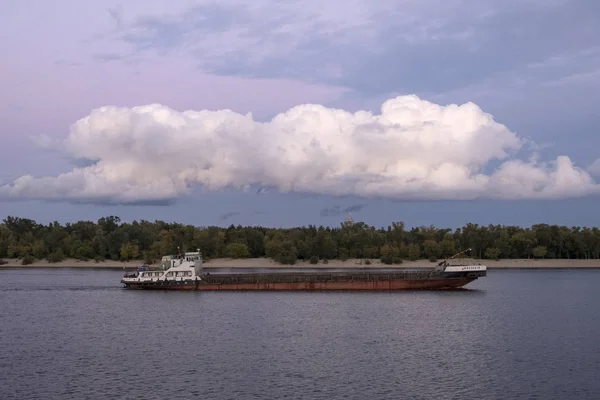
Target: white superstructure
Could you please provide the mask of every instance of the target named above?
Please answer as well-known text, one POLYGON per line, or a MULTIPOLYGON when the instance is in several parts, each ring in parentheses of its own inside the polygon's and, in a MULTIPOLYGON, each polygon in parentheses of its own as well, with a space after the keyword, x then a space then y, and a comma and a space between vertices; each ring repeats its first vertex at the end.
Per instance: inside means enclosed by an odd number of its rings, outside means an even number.
POLYGON ((442 271, 447 272, 473 272, 486 271, 487 267, 483 265, 453 265, 451 266, 446 266, 444 270, 442 271))
POLYGON ((176 255, 171 255, 163 256, 158 266, 145 266, 138 267, 136 272, 124 276, 122 280, 125 283, 162 282, 173 282, 195 280, 200 279, 201 272, 203 264, 202 255, 199 249, 195 252, 187 252, 176 255))

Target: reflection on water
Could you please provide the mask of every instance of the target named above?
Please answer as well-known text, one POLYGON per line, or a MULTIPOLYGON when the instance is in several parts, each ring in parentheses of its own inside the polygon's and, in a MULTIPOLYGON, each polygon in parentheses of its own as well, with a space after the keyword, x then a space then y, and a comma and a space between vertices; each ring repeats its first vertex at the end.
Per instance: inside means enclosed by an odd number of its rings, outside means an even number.
POLYGON ((0 270, 0 399, 107 399, 111 398, 172 399, 424 399, 590 399, 600 393, 600 354, 599 271, 491 271, 462 290, 444 291, 340 293, 268 292, 150 292, 125 290, 118 284, 123 271, 58 269, 0 270))

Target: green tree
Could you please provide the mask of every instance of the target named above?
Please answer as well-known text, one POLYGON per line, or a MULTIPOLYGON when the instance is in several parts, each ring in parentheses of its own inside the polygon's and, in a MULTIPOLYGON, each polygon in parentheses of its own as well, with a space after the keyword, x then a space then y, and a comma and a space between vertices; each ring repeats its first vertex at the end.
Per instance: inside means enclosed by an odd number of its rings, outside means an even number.
POLYGON ((349 258, 350 254, 349 250, 347 248, 343 247, 339 247, 338 250, 338 259, 345 261, 349 258))
POLYGON ((45 244, 43 240, 36 240, 31 247, 31 251, 33 256, 37 259, 42 259, 46 257, 47 253, 47 249, 45 244))
POLYGON ((486 249, 485 253, 485 257, 489 259, 498 260, 500 255, 500 249, 494 247, 490 247, 486 249))
POLYGON ((533 257, 536 258, 543 258, 546 256, 547 252, 547 248, 544 246, 536 246, 533 250, 533 257))
POLYGON ((143 220, 124 223, 116 216, 103 217, 96 222, 84 221, 61 224, 57 222, 44 225, 29 219, 9 216, 0 223, 0 258, 23 258, 27 256, 57 260, 69 257, 84 259, 137 259, 142 253, 145 260, 158 260, 164 255, 177 253, 179 247, 184 251, 194 251, 199 248, 206 259, 234 255, 241 257, 267 257, 291 263, 298 259, 310 260, 314 256, 321 260, 355 258, 380 258, 385 262, 393 263, 405 259, 448 257, 469 247, 473 248, 473 256, 491 258, 520 258, 527 257, 600 259, 600 231, 597 227, 565 226, 537 224, 529 228, 509 225, 495 225, 481 226, 471 223, 454 230, 429 226, 407 228, 403 222, 395 221, 388 226, 379 228, 360 222, 332 227, 310 225, 291 228, 242 227, 195 226, 157 220, 153 222, 143 220), (544 255, 540 248, 546 248, 544 255))
POLYGON ((251 255, 250 254, 248 247, 245 243, 229 243, 226 247, 226 253, 227 257, 234 258, 247 258, 251 255))
POLYGON ((421 251, 419 245, 415 244, 410 244, 407 246, 408 258, 409 260, 414 261, 420 259, 421 255, 421 251))
POLYGON ((456 253, 456 244, 452 234, 448 233, 446 233, 442 241, 441 245, 442 251, 442 255, 446 257, 450 257, 456 253))
POLYGON ((35 258, 34 257, 30 255, 27 255, 23 257, 22 261, 22 265, 29 265, 34 263, 35 262, 35 258))
POLYGON ((9 247, 14 245, 15 239, 12 232, 4 225, 0 225, 0 258, 8 256, 8 251, 9 247))
POLYGON ((139 250, 139 248, 137 244, 130 242, 126 243, 125 243, 121 246, 120 253, 120 259, 124 261, 128 261, 138 259, 140 255, 139 250))
POLYGON ((52 263, 62 262, 65 258, 65 256, 62 249, 58 248, 47 256, 47 260, 52 263))
POLYGON ((78 239, 73 245, 71 249, 71 257, 82 260, 87 260, 95 258, 98 255, 95 251, 91 241, 82 242, 78 239))
POLYGON ((423 252, 426 258, 431 259, 437 259, 441 257, 442 253, 442 248, 439 243, 432 239, 428 239, 423 242, 423 252))
POLYGON ((400 249, 395 245, 390 244, 386 244, 381 247, 381 248, 380 252, 382 257, 392 257, 390 258, 399 257, 400 255, 400 249))
POLYGON ((278 253, 274 257, 275 260, 282 264, 287 264, 292 265, 296 263, 297 259, 297 250, 294 245, 292 241, 288 240, 284 240, 286 241, 281 242, 278 253))

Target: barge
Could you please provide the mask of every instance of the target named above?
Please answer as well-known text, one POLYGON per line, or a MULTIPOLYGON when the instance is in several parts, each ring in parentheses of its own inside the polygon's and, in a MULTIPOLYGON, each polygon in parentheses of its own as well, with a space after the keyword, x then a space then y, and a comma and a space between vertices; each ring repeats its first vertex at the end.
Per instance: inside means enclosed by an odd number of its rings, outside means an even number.
POLYGON ((460 288, 477 279, 486 276, 487 268, 483 265, 450 265, 449 260, 470 250, 470 248, 440 262, 432 268, 407 269, 403 268, 321 268, 315 267, 261 268, 208 268, 204 267, 200 250, 196 252, 188 252, 164 256, 158 266, 142 266, 132 273, 126 273, 120 281, 127 289, 217 291, 224 290, 237 291, 241 290, 250 291, 262 290, 267 291, 379 291, 441 289, 453 289, 460 288))

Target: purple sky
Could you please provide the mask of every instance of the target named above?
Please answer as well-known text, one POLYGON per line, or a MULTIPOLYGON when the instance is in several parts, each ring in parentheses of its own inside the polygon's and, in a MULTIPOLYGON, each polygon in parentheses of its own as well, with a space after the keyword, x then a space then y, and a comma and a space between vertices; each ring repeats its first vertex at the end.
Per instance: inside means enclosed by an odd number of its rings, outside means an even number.
POLYGON ((309 1, 302 3, 265 1, 158 1, 98 2, 30 0, 10 3, 0 17, 0 48, 5 62, 0 63, 0 138, 0 214, 33 218, 41 221, 89 219, 116 213, 126 220, 136 218, 177 220, 198 225, 240 223, 276 225, 337 224, 351 209, 355 218, 378 225, 401 219, 413 225, 457 226, 467 222, 529 224, 537 222, 591 225, 600 223, 597 207, 600 165, 597 105, 600 101, 600 8, 595 1, 460 1, 406 0, 374 2, 309 1), (134 108, 154 104, 154 108, 134 108))

